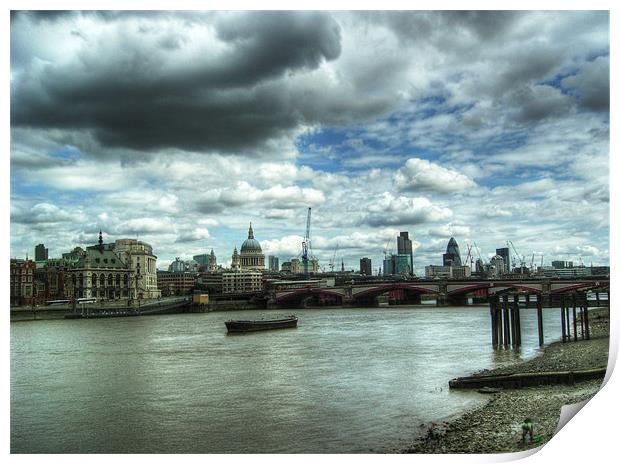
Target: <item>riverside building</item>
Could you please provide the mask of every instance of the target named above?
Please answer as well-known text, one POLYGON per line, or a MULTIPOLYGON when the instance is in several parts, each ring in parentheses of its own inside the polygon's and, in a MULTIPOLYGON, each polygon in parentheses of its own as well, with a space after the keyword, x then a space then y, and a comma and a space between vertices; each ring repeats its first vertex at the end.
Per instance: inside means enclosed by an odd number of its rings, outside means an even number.
POLYGON ((157 257, 153 253, 152 246, 145 242, 140 241, 136 239, 117 239, 114 244, 114 251, 128 266, 134 278, 134 283, 137 288, 137 298, 153 299, 160 297, 161 293, 157 284, 157 266, 156 268, 157 257))
POLYGON ((241 293, 253 293, 263 291, 263 284, 262 273, 257 270, 244 270, 246 271, 228 272, 222 272, 222 294, 241 293))
POLYGON ((139 293, 138 286, 133 282, 131 269, 122 256, 117 255, 114 249, 114 244, 104 244, 100 230, 98 245, 90 246, 80 252, 77 260, 71 270, 74 287, 74 297, 79 298, 116 299, 125 298, 137 298, 139 293))

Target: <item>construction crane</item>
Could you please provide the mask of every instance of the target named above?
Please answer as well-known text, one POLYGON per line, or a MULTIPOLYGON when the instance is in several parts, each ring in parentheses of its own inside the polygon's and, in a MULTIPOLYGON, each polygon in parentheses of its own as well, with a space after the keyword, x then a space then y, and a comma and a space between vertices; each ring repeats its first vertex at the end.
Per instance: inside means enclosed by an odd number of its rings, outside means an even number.
POLYGON ((308 276, 308 250, 310 246, 310 235, 311 213, 311 209, 309 206, 307 214, 307 222, 305 235, 304 239, 302 243, 302 260, 304 272, 304 275, 307 280, 308 276))
POLYGON ((530 265, 530 271, 533 272, 534 272, 534 262, 536 255, 540 255, 540 264, 538 267, 538 268, 542 268, 543 267, 544 255, 541 253, 533 253, 530 265))
POLYGON ((389 238, 386 243, 383 250, 384 258, 384 259, 388 259, 387 258, 388 253, 391 253, 391 249, 389 247, 390 241, 393 239, 389 238))
POLYGON ((339 247, 339 243, 337 243, 334 252, 332 259, 330 260, 329 267, 331 272, 335 271, 334 270, 336 257, 339 247))
POLYGON ((484 262, 483 258, 482 258, 480 250, 475 241, 473 243, 474 248, 475 247, 478 257, 482 263, 483 262, 484 262))
POLYGON ((516 248, 511 240, 508 240, 507 243, 508 246, 511 246, 513 251, 515 255, 518 259, 522 268, 525 267, 525 261, 523 257, 517 252, 516 248))
POLYGON ((391 250, 389 247, 390 241, 393 239, 389 238, 386 243, 383 250, 384 257, 383 264, 383 270, 382 275, 385 276, 386 274, 386 270, 385 268, 386 262, 388 258, 388 254, 392 255, 391 254, 391 250))
POLYGON ((473 266, 474 262, 474 258, 472 253, 473 245, 467 243, 467 250, 468 252, 465 261, 470 267, 470 268, 473 266))
POLYGON ((478 258, 480 261, 481 265, 484 265, 484 261, 481 254, 480 250, 475 241, 473 243, 474 248, 475 247, 478 257, 478 258))
POLYGON ((576 253, 566 253, 566 255, 570 257, 573 256, 577 256, 579 260, 579 266, 582 267, 583 267, 583 263, 582 256, 580 254, 576 253))

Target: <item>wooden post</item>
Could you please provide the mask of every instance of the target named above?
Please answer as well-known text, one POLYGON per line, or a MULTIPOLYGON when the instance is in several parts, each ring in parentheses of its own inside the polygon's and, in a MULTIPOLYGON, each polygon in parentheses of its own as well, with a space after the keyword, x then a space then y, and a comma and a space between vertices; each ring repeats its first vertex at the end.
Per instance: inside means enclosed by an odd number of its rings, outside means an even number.
POLYGON ((510 326, 511 342, 512 346, 516 348, 516 317, 514 303, 509 305, 510 326))
POLYGON ((491 300, 490 303, 491 322, 492 340, 492 347, 497 348, 498 343, 497 339, 498 335, 497 320, 497 303, 493 300, 491 300))
POLYGON ((502 344, 503 342, 503 325, 502 312, 500 302, 498 297, 496 300, 496 309, 497 327, 497 331, 498 345, 502 344))
POLYGON ((584 322, 584 308, 582 305, 580 308, 580 317, 581 335, 581 339, 583 340, 585 339, 584 322))
POLYGON ((543 320, 542 305, 542 301, 539 294, 538 294, 537 299, 537 310, 538 324, 538 328, 539 346, 542 346, 544 343, 543 320))
POLYGON ((585 328, 585 336, 586 340, 590 340, 589 323, 588 309, 588 305, 587 294, 586 297, 584 309, 584 316, 585 322, 584 320, 585 328))
POLYGON ((503 303, 504 333, 504 346, 507 347, 510 345, 510 321, 508 303, 507 299, 508 299, 507 295, 503 295, 503 303))
POLYGON ((572 309, 573 323, 573 335, 574 341, 578 341, 577 324, 576 303, 576 295, 574 292, 572 295, 572 301, 573 305, 572 309))
POLYGON ((563 303, 562 301, 561 308, 561 322, 562 342, 564 343, 566 340, 566 313, 565 308, 563 303))
POLYGON ((570 314, 570 309, 567 303, 565 307, 566 315, 566 331, 567 341, 571 341, 571 333, 570 314))
POLYGON ((519 346, 521 345, 521 335, 520 314, 520 307, 518 301, 515 305, 516 325, 515 324, 516 340, 516 345, 519 346))
POLYGON ((597 307, 600 307, 600 296, 598 291, 595 293, 596 297, 596 301, 597 307))

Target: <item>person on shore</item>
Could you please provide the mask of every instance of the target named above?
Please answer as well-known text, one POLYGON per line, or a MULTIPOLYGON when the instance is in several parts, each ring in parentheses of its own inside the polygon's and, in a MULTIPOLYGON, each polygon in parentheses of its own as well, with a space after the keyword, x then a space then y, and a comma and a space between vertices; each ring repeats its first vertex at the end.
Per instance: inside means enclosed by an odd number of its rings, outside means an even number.
POLYGON ((529 435, 530 441, 531 443, 533 440, 533 426, 532 422, 530 418, 526 418, 523 423, 522 426, 522 442, 525 442, 526 436, 527 435, 529 435))
POLYGON ((429 440, 433 440, 439 438, 439 432, 437 429, 437 424, 433 422, 428 429, 426 439, 429 440))

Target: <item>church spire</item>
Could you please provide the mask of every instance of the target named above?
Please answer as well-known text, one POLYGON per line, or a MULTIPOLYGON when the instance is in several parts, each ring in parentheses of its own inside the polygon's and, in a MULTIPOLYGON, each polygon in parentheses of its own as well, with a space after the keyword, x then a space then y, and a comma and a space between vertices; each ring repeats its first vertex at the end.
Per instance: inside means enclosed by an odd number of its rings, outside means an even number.
POLYGON ((254 239, 252 226, 250 221, 250 225, 248 233, 248 239, 254 239))
POLYGON ((100 247, 103 245, 102 231, 100 229, 99 234, 99 236, 98 243, 100 247))

